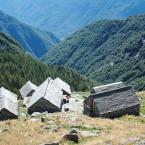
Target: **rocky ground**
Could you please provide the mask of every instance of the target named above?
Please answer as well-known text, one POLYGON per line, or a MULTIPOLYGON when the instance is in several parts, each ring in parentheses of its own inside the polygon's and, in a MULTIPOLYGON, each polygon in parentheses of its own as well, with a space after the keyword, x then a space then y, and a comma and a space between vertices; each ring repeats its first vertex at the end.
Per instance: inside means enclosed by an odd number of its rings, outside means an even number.
POLYGON ((132 144, 137 145, 145 145, 145 98, 144 92, 138 93, 141 97, 142 102, 141 113, 141 117, 128 116, 124 116, 120 118, 112 120, 106 119, 95 118, 91 118, 82 114, 82 108, 83 104, 82 104, 84 97, 82 96, 87 96, 89 92, 83 93, 73 93, 70 103, 66 108, 70 108, 69 112, 65 112, 49 114, 46 112, 42 114, 38 113, 35 113, 30 116, 26 113, 27 110, 23 106, 22 101, 20 101, 20 120, 11 120, 0 122, 0 145, 42 145, 46 144, 57 145, 71 145, 75 144, 86 145, 132 145, 132 144), (76 104, 74 107, 74 103, 76 104))

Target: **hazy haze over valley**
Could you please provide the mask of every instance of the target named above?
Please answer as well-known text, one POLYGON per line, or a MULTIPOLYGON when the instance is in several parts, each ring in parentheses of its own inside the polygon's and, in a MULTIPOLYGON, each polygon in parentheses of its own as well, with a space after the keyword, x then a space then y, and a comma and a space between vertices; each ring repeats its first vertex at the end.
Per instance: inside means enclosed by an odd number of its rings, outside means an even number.
POLYGON ((120 19, 133 15, 140 14, 145 12, 144 6, 145 4, 145 0, 34 0, 0 0, 0 9, 5 12, 15 17, 24 22, 48 31, 53 32, 60 38, 63 38, 68 36, 72 33, 81 28, 99 19, 113 19, 115 18, 120 19))

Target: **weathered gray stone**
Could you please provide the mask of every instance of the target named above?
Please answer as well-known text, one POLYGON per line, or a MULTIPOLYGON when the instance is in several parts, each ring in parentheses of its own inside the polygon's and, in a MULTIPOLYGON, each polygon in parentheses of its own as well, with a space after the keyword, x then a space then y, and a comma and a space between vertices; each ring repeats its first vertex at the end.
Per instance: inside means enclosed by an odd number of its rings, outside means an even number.
POLYGON ((31 114, 31 117, 36 117, 42 114, 38 112, 34 112, 35 113, 31 114))
POLYGON ((32 122, 39 122, 41 120, 38 118, 33 118, 29 120, 32 122))
POLYGON ((6 129, 2 129, 1 131, 0 129, 0 133, 4 132, 8 132, 10 130, 6 129))
POLYGON ((135 145, 145 145, 145 140, 141 140, 141 141, 136 142, 135 145))
POLYGON ((79 138, 78 134, 74 133, 70 133, 72 134, 66 134, 63 138, 66 140, 73 141, 71 142, 78 143, 79 142, 79 138))
POLYGON ((55 122, 51 120, 46 122, 48 123, 46 124, 50 125, 54 125, 55 123, 55 122))
POLYGON ((98 132, 86 131, 80 131, 81 136, 86 137, 91 137, 98 136, 99 133, 98 132))
POLYGON ((67 112, 71 109, 68 108, 64 108, 64 111, 67 112))
POLYGON ((41 145, 59 145, 59 143, 58 142, 54 142, 52 143, 40 144, 41 145))
POLYGON ((70 130, 70 134, 75 133, 77 134, 78 133, 76 128, 73 128, 70 130))
POLYGON ((76 98, 70 98, 69 101, 69 103, 64 104, 62 107, 62 112, 82 112, 82 107, 83 101, 79 99, 77 99, 78 101, 77 100, 76 102, 76 98))
POLYGON ((46 111, 41 114, 45 115, 48 115, 48 112, 46 111))
POLYGON ((46 118, 45 117, 41 117, 41 122, 45 122, 46 120, 46 118))
POLYGON ((61 127, 59 126, 57 127, 56 127, 51 131, 54 132, 58 132, 61 127))

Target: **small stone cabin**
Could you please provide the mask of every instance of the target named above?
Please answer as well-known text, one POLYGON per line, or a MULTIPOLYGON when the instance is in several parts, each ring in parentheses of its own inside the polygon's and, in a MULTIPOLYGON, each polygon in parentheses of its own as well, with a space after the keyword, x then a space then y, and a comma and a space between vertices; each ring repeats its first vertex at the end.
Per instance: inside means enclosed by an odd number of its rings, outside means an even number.
POLYGON ((35 91, 36 91, 37 87, 37 86, 30 81, 27 82, 27 83, 22 86, 23 87, 19 89, 21 90, 19 90, 21 95, 23 99, 26 97, 28 97, 32 96, 35 91))
MULTIPOLYGON (((113 118, 120 117, 120 116, 128 114, 129 115, 139 115, 140 109, 140 103, 139 99, 136 95, 134 89, 130 86, 124 86, 122 87, 115 87, 115 89, 110 88, 112 89, 105 91, 101 91, 97 93, 91 94, 84 102, 84 114, 94 117, 113 118)), ((111 86, 110 84, 109 86, 111 86)))
POLYGON ((59 112, 61 111, 62 103, 63 93, 60 87, 56 86, 53 80, 49 78, 45 81, 45 82, 40 85, 34 93, 31 98, 31 100, 27 105, 29 115, 30 114, 32 114, 34 112, 43 112, 47 111, 48 113, 59 112))
POLYGON ((18 106, 17 99, 17 95, 7 90, 3 87, 1 87, 0 90, 0 120, 15 119, 19 118, 18 117, 18 106))
POLYGON ((55 84, 62 89, 63 93, 63 95, 71 96, 69 95, 71 95, 71 90, 70 85, 65 82, 59 78, 56 78, 54 81, 55 84))

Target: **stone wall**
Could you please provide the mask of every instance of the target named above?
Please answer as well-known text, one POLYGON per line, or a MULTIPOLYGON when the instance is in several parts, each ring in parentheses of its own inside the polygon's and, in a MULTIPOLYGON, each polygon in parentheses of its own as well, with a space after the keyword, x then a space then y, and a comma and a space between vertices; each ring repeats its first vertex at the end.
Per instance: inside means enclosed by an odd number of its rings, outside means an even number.
POLYGON ((133 115, 138 116, 140 111, 140 105, 135 105, 137 106, 134 106, 122 109, 110 112, 103 114, 99 114, 99 112, 97 110, 97 106, 95 106, 95 117, 109 118, 113 118, 120 117, 124 115, 133 115))

